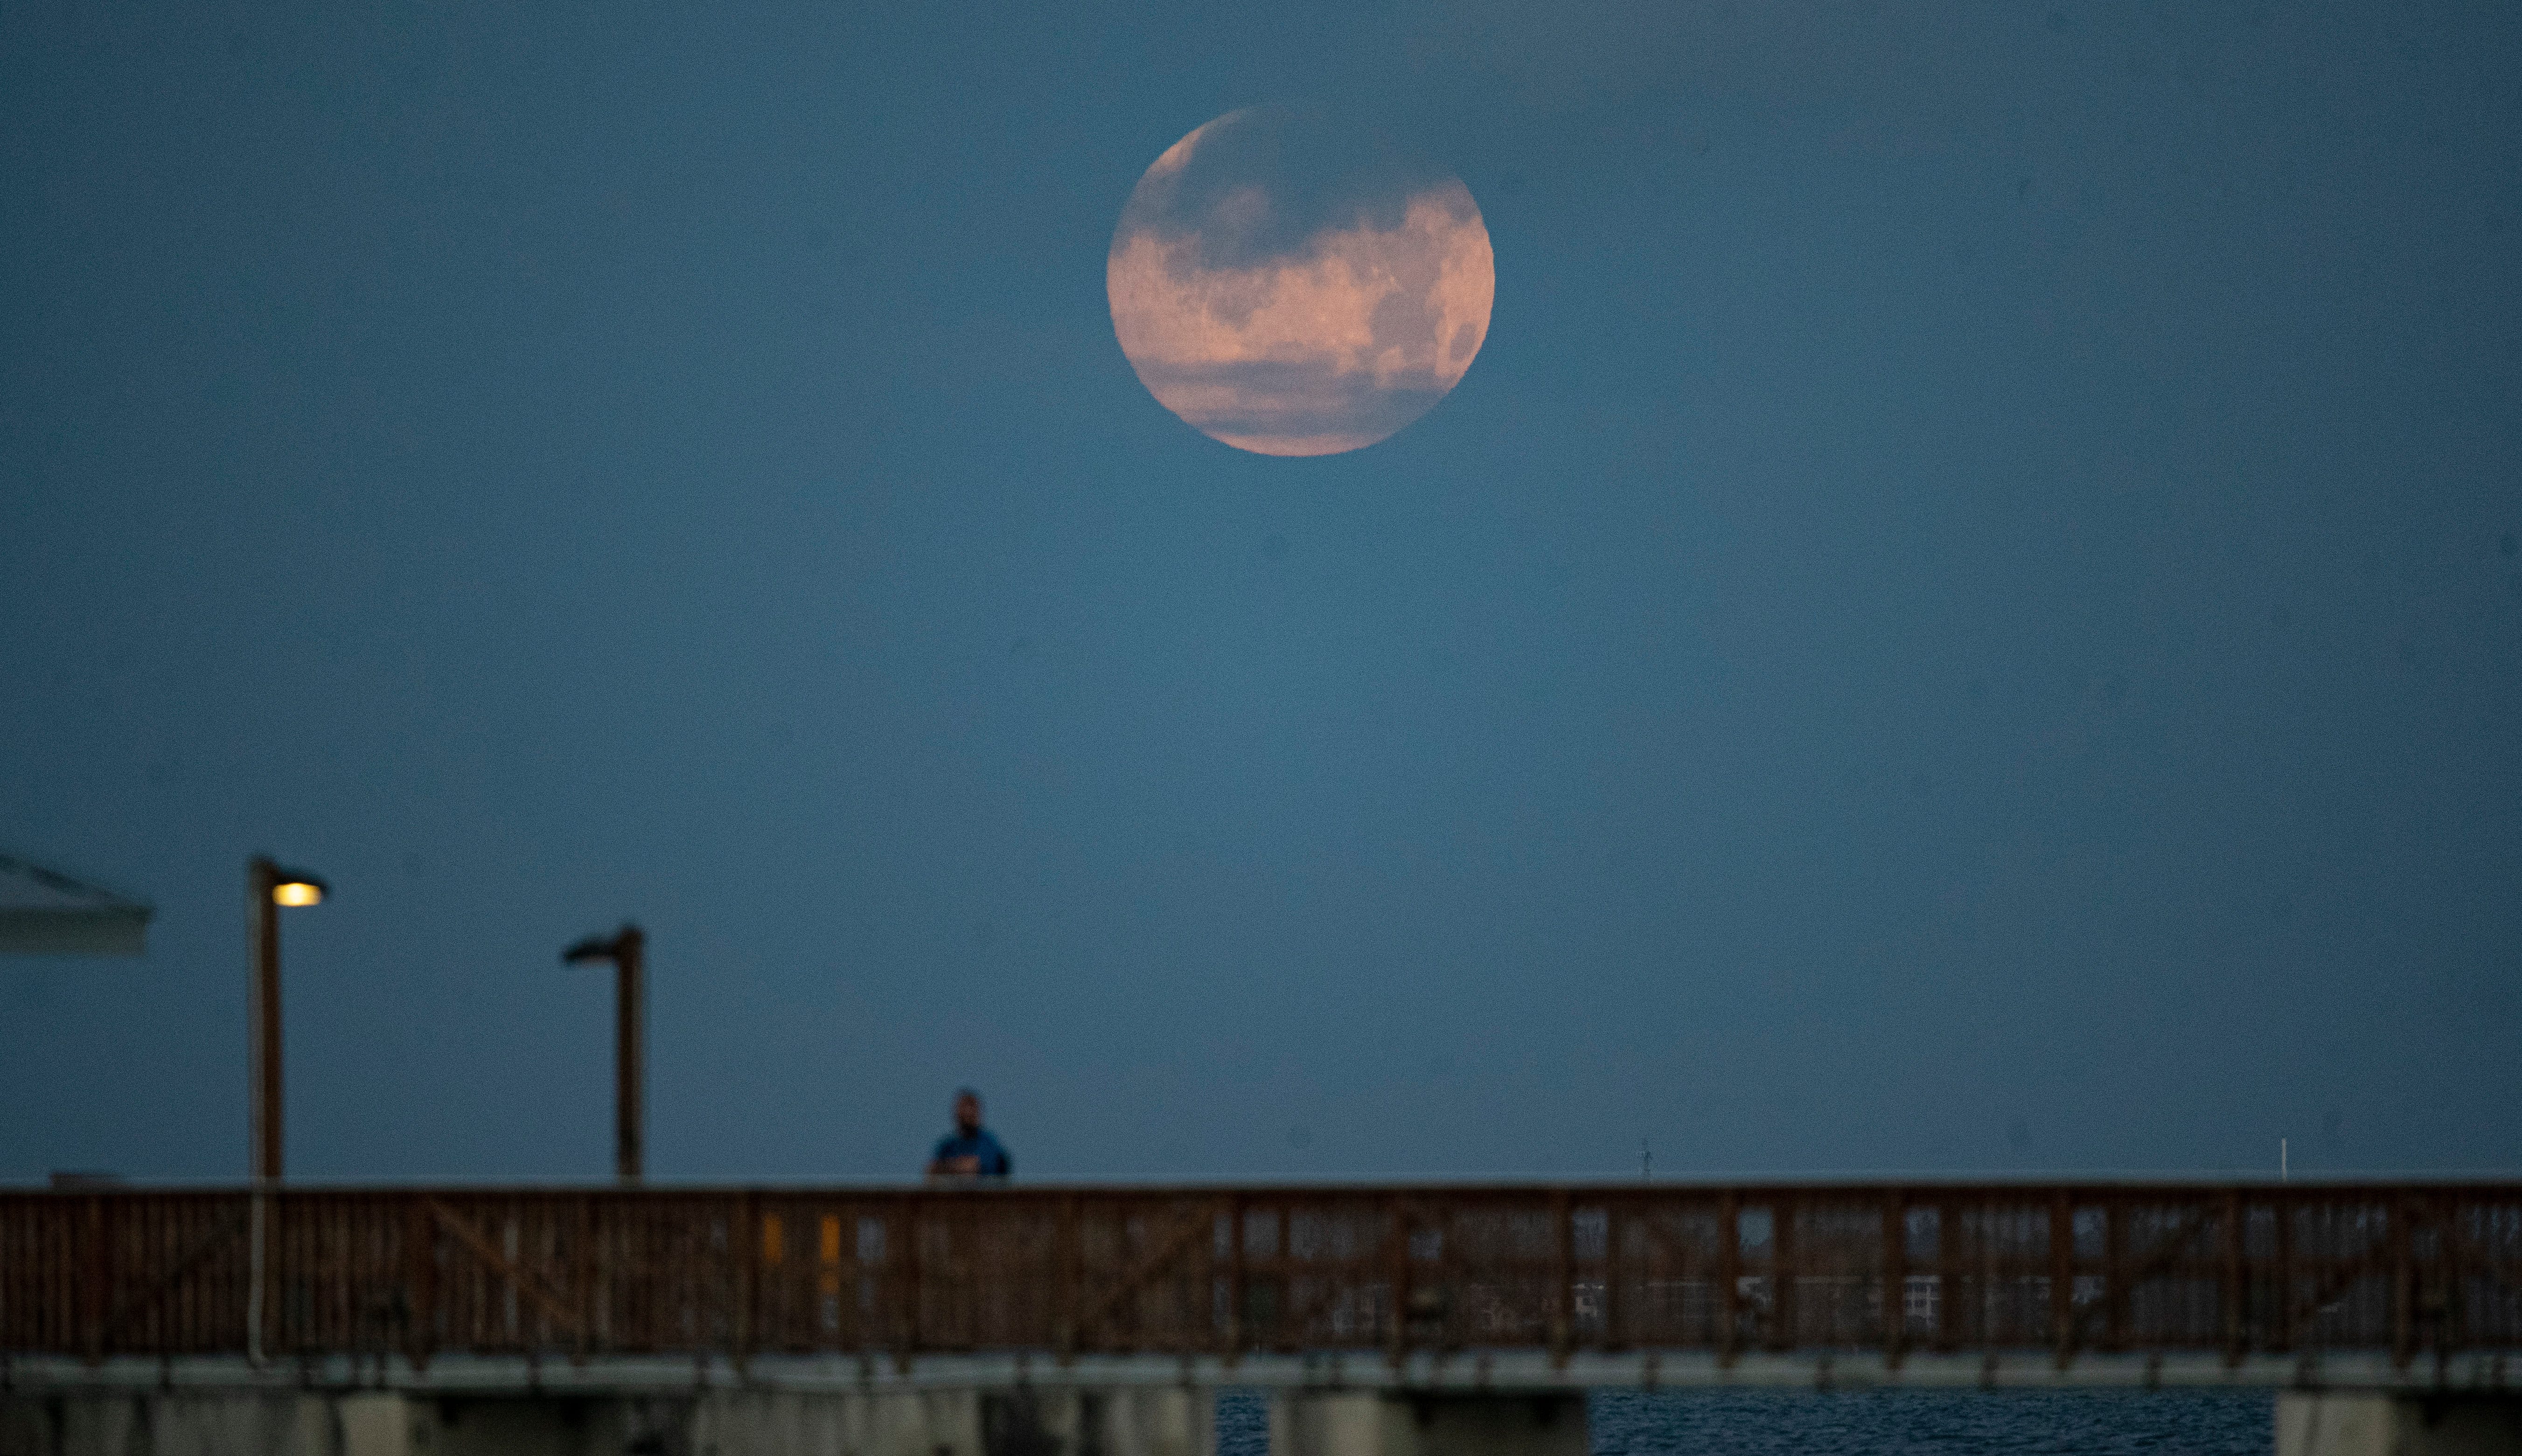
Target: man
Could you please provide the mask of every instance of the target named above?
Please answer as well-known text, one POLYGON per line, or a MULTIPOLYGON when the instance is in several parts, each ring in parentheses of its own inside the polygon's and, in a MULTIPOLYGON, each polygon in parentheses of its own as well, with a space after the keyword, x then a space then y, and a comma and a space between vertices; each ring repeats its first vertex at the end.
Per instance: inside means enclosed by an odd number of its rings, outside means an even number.
POLYGON ((1006 1177, 1011 1171, 1011 1160, 997 1139, 982 1126, 982 1105, 978 1094, 969 1088, 958 1090, 952 1108, 957 1131, 939 1140, 926 1169, 930 1177, 1006 1177))

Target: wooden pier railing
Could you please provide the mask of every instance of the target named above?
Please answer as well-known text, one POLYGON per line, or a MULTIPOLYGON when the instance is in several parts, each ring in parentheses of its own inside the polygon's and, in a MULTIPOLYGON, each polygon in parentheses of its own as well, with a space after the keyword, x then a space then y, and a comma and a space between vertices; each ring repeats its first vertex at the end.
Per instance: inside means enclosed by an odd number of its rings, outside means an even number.
POLYGON ((134 1189, 0 1193, 0 1352, 107 1355, 480 1353, 1041 1352, 1532 1349, 1881 1350, 2151 1351, 2387 1351, 2403 1364, 2423 1353, 2522 1348, 2522 1184, 1893 1184, 899 1189, 134 1189))

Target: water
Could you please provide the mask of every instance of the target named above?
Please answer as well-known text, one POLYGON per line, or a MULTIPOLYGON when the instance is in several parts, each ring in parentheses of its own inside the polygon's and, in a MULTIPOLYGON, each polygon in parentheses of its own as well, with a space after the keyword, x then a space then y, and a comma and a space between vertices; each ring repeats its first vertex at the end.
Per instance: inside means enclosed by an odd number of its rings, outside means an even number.
MULTIPOLYGON (((1974 1456, 1978 1453, 2056 1453, 2060 1456, 2265 1456, 2273 1449, 2272 1397, 2267 1391, 1955 1392, 1904 1390, 1836 1392, 1608 1390, 1590 1396, 1589 1420, 1594 1456, 1974 1456)), ((1254 1392, 1231 1391, 1220 1396, 1217 1424, 1219 1456, 1268 1456, 1266 1398, 1254 1392)))

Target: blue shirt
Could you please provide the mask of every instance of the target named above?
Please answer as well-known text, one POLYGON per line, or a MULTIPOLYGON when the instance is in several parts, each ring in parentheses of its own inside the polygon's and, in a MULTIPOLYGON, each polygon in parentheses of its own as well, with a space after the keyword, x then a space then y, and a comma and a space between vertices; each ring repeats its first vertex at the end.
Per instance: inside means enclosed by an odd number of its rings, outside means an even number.
POLYGON ((989 1131, 980 1128, 967 1136, 958 1131, 941 1139, 932 1155, 932 1160, 976 1158, 979 1176, 1008 1176, 1011 1171, 1011 1160, 1005 1151, 989 1131))

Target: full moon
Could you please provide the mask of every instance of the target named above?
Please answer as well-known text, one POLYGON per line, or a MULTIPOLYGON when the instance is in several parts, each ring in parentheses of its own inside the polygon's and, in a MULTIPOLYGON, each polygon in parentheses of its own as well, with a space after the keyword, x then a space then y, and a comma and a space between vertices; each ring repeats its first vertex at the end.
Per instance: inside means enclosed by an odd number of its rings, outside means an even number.
POLYGON ((1173 144, 1145 170, 1124 208, 1107 256, 1107 290, 1116 336, 1138 376, 1157 401, 1195 429, 1235 448, 1273 456, 1313 456, 1351 451, 1383 439, 1425 413, 1461 380, 1485 340, 1496 286, 1491 243, 1473 197, 1459 178, 1410 159, 1372 133, 1314 111, 1273 107, 1237 111, 1210 121, 1173 144))

